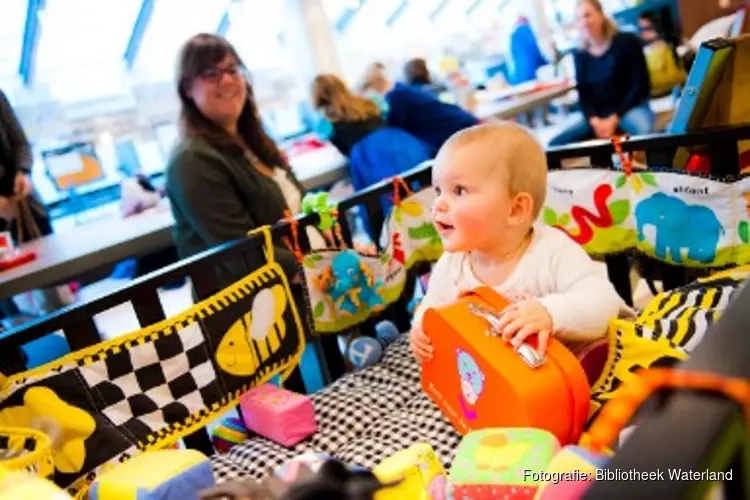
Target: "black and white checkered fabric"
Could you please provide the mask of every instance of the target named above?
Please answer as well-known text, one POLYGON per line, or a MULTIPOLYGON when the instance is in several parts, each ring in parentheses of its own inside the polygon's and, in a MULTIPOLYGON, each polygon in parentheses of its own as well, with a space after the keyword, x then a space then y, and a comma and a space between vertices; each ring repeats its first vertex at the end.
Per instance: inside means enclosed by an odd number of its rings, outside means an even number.
POLYGON ((215 371, 210 360, 210 354, 196 322, 174 333, 163 337, 154 342, 145 343, 107 356, 104 360, 80 368, 81 374, 99 398, 103 414, 137 441, 152 432, 158 431, 173 423, 182 421, 190 415, 199 411, 220 398, 215 371))
POLYGON ((371 468, 390 455, 417 442, 430 443, 446 465, 450 463, 460 438, 452 426, 421 390, 418 365, 410 354, 407 340, 403 338, 387 348, 384 358, 378 365, 346 375, 334 383, 311 396, 316 412, 319 432, 291 450, 263 438, 256 437, 234 447, 225 455, 217 455, 212 458, 215 475, 218 482, 232 478, 248 476, 262 478, 271 469, 306 451, 324 453, 354 465, 371 468))

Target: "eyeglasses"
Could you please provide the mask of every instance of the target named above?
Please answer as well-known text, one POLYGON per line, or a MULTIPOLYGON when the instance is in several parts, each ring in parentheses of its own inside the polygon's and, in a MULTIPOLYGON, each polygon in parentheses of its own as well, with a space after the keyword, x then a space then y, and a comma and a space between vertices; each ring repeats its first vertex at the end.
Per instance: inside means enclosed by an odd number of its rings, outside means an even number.
POLYGON ((238 64, 233 64, 222 68, 217 67, 209 69, 201 73, 200 77, 204 79, 213 83, 218 83, 222 78, 226 74, 233 78, 236 78, 242 74, 242 69, 238 64))

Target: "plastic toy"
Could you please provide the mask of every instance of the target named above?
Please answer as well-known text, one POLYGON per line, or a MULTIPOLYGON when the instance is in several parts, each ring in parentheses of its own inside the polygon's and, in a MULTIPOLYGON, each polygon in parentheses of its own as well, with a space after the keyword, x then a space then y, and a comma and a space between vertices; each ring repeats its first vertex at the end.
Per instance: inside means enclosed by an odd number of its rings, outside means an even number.
POLYGON ((53 482, 35 475, 26 472, 10 470, 0 466, 0 500, 17 500, 21 499, 38 500, 73 500, 67 493, 56 486, 53 482))
POLYGON ((402 499, 419 500, 445 500, 447 496, 447 478, 441 463, 432 447, 425 443, 418 443, 387 458, 372 471, 378 479, 384 484, 399 483, 395 486, 376 494, 376 500, 398 500, 402 499))
POLYGON ((217 452, 222 453, 228 452, 234 445, 239 444, 247 440, 249 436, 248 431, 241 419, 234 417, 228 417, 221 422, 212 432, 212 442, 217 452))
POLYGON ((510 499, 530 499, 534 497, 541 479, 539 475, 535 478, 531 473, 544 471, 560 448, 559 441, 550 433, 541 429, 525 428, 499 428, 471 432, 464 437, 456 451, 455 459, 452 465, 449 476, 454 498, 459 499, 484 500, 505 498, 510 499))
POLYGON ((337 309, 346 314, 354 314, 363 306, 375 312, 384 308, 384 301, 379 292, 382 282, 375 279, 368 267, 364 264, 357 253, 352 250, 346 250, 336 254, 332 259, 330 267, 318 279, 319 286, 329 297, 337 309))
MULTIPOLYGON (((307 458, 298 457, 292 460, 290 464, 294 469, 294 474, 290 475, 291 482, 287 482, 281 477, 279 472, 266 475, 260 482, 252 478, 230 480, 208 490, 200 492, 200 498, 208 500, 280 500, 284 498, 300 498, 300 488, 308 488, 307 492, 309 497, 309 486, 314 484, 325 485, 326 492, 333 497, 340 498, 350 495, 352 491, 362 492, 363 499, 369 496, 366 492, 385 486, 377 484, 372 484, 378 480, 373 474, 365 470, 348 466, 334 459, 320 461, 314 458, 315 454, 308 454, 307 458)), ((283 473, 289 473, 288 469, 283 473)))
POLYGON ((545 480, 540 483, 534 500, 553 500, 561 498, 570 499, 581 498, 590 485, 596 478, 596 471, 607 464, 608 456, 597 454, 577 446, 566 446, 555 455, 545 470, 545 480), (546 478, 554 478, 552 481, 546 478))
POLYGON ((447 306, 426 309, 423 319, 423 329, 434 345, 435 356, 422 365, 422 387, 461 434, 474 430, 497 427, 531 427, 545 429, 555 435, 562 445, 576 442, 588 417, 589 407, 589 383, 580 363, 570 351, 555 339, 551 339, 543 356, 528 342, 515 349, 494 334, 494 328, 500 311, 510 303, 489 287, 480 287, 466 293, 447 306))
POLYGON ((316 473, 325 462, 332 459, 329 455, 311 452, 306 452, 292 459, 273 470, 273 474, 278 478, 288 484, 298 481, 309 472, 316 473))
POLYGON ((364 336, 353 339, 349 344, 346 353, 347 357, 354 367, 360 369, 375 365, 381 360, 385 349, 388 345, 398 339, 400 334, 396 326, 390 321, 381 321, 375 326, 376 334, 376 338, 364 336))
POLYGON ((183 500, 196 497, 196 492, 214 486, 214 479, 210 461, 198 451, 188 449, 186 450, 168 450, 148 451, 136 456, 104 473, 93 483, 89 492, 89 500, 183 500))
POLYGON ((318 228, 322 230, 328 230, 332 228, 335 222, 335 215, 336 210, 335 206, 329 204, 329 193, 325 191, 314 193, 309 193, 305 195, 302 201, 302 210, 304 214, 317 213, 320 219, 318 228))
POLYGON ((306 396, 266 383, 252 389, 241 396, 240 401, 240 406, 245 424, 247 428, 269 439, 287 447, 291 447, 315 433, 317 429, 317 423, 313 406, 311 400, 306 396))

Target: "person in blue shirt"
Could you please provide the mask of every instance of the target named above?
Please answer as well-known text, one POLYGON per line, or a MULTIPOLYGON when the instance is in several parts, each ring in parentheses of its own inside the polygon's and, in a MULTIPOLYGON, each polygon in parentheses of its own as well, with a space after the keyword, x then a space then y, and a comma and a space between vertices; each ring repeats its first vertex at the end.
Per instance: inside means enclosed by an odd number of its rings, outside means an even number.
POLYGON ((650 82, 648 69, 641 43, 637 35, 618 31, 617 27, 604 13, 599 0, 579 0, 577 6, 577 19, 581 28, 583 45, 574 52, 575 71, 580 104, 583 117, 550 141, 550 146, 563 145, 593 138, 609 138, 619 132, 635 135, 651 133, 654 127, 654 114, 649 105, 650 93, 650 82))
POLYGON ((441 82, 434 81, 430 73, 429 69, 425 60, 421 58, 415 58, 408 61, 404 67, 404 78, 406 83, 429 93, 437 97, 442 93, 449 90, 448 86, 441 82))
MULTIPOLYGON (((359 191, 384 179, 398 175, 432 158, 432 152, 429 146, 404 130, 390 126, 387 121, 388 105, 376 96, 372 99, 359 96, 353 93, 340 78, 331 74, 324 74, 316 77, 312 85, 312 105, 320 114, 314 127, 316 135, 331 142, 343 155, 349 158, 349 172, 354 189, 359 191)), ((384 198, 381 204, 385 215, 390 209, 392 203, 384 198)), ((362 216, 367 230, 369 226, 365 213, 362 216)))
POLYGON ((537 69, 549 63, 542 53, 535 35, 526 16, 520 16, 510 38, 510 47, 511 59, 513 68, 511 74, 510 83, 515 85, 535 80, 537 69))
POLYGON ((393 83, 387 76, 381 66, 375 66, 365 75, 365 83, 363 87, 366 91, 382 96, 388 104, 388 121, 389 125, 405 130, 428 145, 433 156, 440 148, 454 133, 479 123, 479 119, 470 113, 457 106, 442 102, 433 95, 403 83, 393 83))

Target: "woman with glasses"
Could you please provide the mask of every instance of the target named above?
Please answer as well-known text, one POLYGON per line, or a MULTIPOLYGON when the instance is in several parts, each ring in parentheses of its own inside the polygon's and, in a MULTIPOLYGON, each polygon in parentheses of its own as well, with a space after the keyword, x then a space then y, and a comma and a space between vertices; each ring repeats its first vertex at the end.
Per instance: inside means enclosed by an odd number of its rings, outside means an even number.
MULTIPOLYGON (((237 52, 224 38, 210 34, 199 34, 188 40, 180 51, 177 84, 181 107, 181 135, 166 169, 166 189, 175 221, 173 235, 180 258, 184 258, 225 242, 242 238, 252 229, 275 223, 284 217, 287 210, 296 213, 300 210, 303 188, 294 175, 285 157, 263 128, 252 90, 237 52)), ((253 254, 222 262, 221 268, 217 269, 219 287, 227 286, 263 264, 264 257, 260 250, 253 254)), ((298 271, 293 254, 284 247, 276 247, 275 256, 290 277, 296 276, 298 271)))

